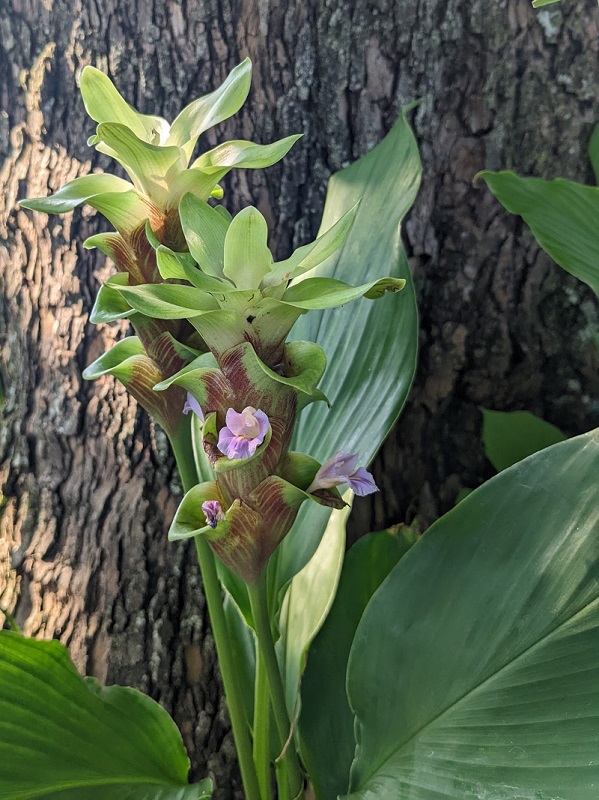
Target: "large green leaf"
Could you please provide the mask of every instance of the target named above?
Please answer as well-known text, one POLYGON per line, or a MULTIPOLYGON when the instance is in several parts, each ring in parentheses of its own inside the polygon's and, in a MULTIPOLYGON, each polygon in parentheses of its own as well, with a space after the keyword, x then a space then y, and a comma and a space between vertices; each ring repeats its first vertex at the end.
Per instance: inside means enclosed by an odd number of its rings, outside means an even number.
POLYGON ((483 427, 482 436, 486 456, 498 472, 505 469, 532 454, 552 445, 565 440, 564 434, 555 426, 526 411, 500 412, 481 408, 483 416, 483 427))
POLYGON ((484 171, 479 174, 502 205, 511 213, 520 215, 529 227, 541 247, 565 270, 589 285, 595 293, 599 295, 599 187, 586 186, 559 178, 551 181, 546 181, 534 178, 522 178, 509 171, 499 172, 484 171))
POLYGON ((345 547, 345 529, 351 506, 331 512, 328 524, 318 548, 309 562, 293 579, 289 585, 282 605, 279 624, 281 637, 278 643, 278 656, 284 681, 288 711, 291 719, 296 715, 300 681, 305 667, 307 652, 312 641, 325 620, 335 596, 342 566, 345 547))
MULTIPOLYGON (((415 371, 418 334, 418 321, 414 290, 407 260, 400 243, 399 225, 414 201, 420 182, 421 168, 416 142, 403 113, 384 140, 367 155, 332 177, 329 185, 320 235, 331 227, 362 198, 354 223, 344 245, 310 274, 350 281, 359 284, 389 276, 406 280, 406 286, 400 293, 387 296, 374 302, 362 299, 340 309, 311 312, 297 322, 292 332, 294 338, 316 341, 324 348, 328 365, 321 387, 333 406, 330 410, 320 403, 312 405, 299 418, 293 447, 324 461, 339 449, 359 453, 363 464, 371 460, 395 422, 406 399, 415 371)), ((270 573, 275 587, 282 587, 306 564, 315 550, 325 527, 329 511, 306 506, 300 513, 293 529, 279 547, 270 573)))
POLYGON ((0 796, 5 800, 51 800, 204 800, 211 796, 211 783, 208 779, 191 787, 187 781, 189 763, 179 732, 166 711, 148 697, 133 689, 115 686, 102 689, 94 681, 81 679, 63 646, 55 641, 36 641, 12 632, 0 632, 0 796))
POLYGON ((503 472, 472 493, 429 529, 395 568, 371 600, 358 627, 349 659, 347 689, 356 720, 357 745, 348 798, 352 800, 459 798, 596 800, 599 782, 599 430, 541 451, 503 472))
POLYGON ((306 765, 317 800, 329 800, 348 790, 350 769, 355 750, 354 718, 346 696, 346 670, 351 646, 358 623, 371 597, 392 569, 416 540, 417 535, 409 528, 402 528, 398 532, 384 531, 368 534, 357 541, 346 555, 337 592, 329 614, 311 647, 306 669, 301 686, 302 707, 299 722, 302 758, 306 765))
POLYGON ((596 183, 599 183, 599 124, 596 124, 589 142, 588 151, 589 157, 592 165, 596 183))

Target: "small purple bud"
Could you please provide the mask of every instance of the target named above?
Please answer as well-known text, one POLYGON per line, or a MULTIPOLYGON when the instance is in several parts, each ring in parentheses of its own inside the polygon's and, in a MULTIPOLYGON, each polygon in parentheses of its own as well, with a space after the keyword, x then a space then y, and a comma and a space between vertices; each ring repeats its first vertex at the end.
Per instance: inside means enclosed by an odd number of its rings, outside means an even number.
POLYGON ((269 428, 268 418, 265 413, 252 407, 248 406, 240 413, 231 408, 226 413, 226 426, 220 430, 217 448, 230 459, 244 459, 254 455, 258 446, 262 444, 269 428))
POLYGON ((378 491, 372 475, 363 467, 357 468, 357 455, 339 451, 322 465, 317 472, 313 481, 306 491, 311 493, 319 489, 331 488, 342 484, 347 483, 357 496, 364 496, 378 491))
POLYGON ((203 423, 204 419, 204 415, 200 405, 196 398, 188 391, 186 401, 183 408, 183 414, 187 415, 190 411, 196 414, 203 423))
POLYGON ((217 501, 205 501, 201 507, 206 517, 207 524, 212 528, 216 528, 217 524, 225 520, 225 515, 219 502, 217 501))

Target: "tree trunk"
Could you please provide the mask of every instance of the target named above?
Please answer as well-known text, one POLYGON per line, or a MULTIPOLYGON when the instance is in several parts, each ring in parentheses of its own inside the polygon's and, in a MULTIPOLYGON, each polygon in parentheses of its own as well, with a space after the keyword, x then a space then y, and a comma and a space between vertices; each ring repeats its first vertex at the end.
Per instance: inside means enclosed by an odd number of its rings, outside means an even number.
POLYGON ((4 0, 0 8, 0 151, 6 158, 0 172, 0 373, 4 390, 0 461, 4 497, 0 521, 0 607, 13 611, 27 635, 58 638, 67 644, 79 669, 103 681, 137 686, 163 703, 180 726, 197 775, 214 774, 220 800, 240 796, 234 756, 203 599, 191 548, 166 542, 166 529, 182 494, 164 436, 112 378, 86 385, 80 371, 126 331, 126 326, 91 326, 87 321, 98 286, 111 272, 101 256, 83 250, 81 242, 104 224, 89 208, 58 218, 16 210, 17 198, 50 194, 67 180, 109 163, 85 146, 94 127, 85 114, 75 81, 88 62, 108 71, 122 93, 142 111, 172 118, 186 102, 218 85, 232 67, 248 54, 255 64, 251 99, 239 115, 206 136, 204 147, 232 137, 264 142, 300 131, 305 134, 284 163, 262 172, 236 172, 228 183, 226 198, 231 212, 252 201, 274 226, 273 246, 279 258, 317 232, 328 175, 369 150, 390 127, 404 102, 423 99, 413 118, 423 158, 424 185, 403 232, 418 288, 421 318, 420 367, 406 412, 374 464, 381 494, 356 504, 353 533, 416 517, 423 528, 452 505, 461 487, 477 485, 491 474, 482 454, 479 407, 532 410, 573 434, 597 425, 597 354, 590 334, 597 314, 590 292, 541 255, 526 227, 503 212, 484 186, 472 186, 473 175, 484 167, 591 181, 585 150, 596 115, 598 11, 593 0, 533 12, 529 0, 291 0, 186 0, 108 0, 100 5, 90 0, 4 0))

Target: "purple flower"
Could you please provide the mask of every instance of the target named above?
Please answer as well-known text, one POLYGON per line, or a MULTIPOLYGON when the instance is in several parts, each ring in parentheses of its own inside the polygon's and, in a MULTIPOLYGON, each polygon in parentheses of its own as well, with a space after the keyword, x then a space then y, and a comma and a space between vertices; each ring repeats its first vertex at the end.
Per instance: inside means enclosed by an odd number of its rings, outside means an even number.
POLYGON ((358 455, 339 451, 322 465, 317 472, 313 481, 306 491, 310 493, 320 489, 332 487, 347 483, 357 496, 364 496, 378 491, 372 475, 363 467, 357 467, 358 455))
POLYGON ((219 502, 217 501, 205 501, 201 507, 206 517, 207 524, 212 528, 216 528, 217 524, 225 520, 225 515, 219 502))
POLYGON ((220 430, 217 448, 230 459, 244 459, 253 456, 257 448, 263 441, 269 429, 268 416, 262 411, 249 406, 240 413, 236 412, 233 408, 229 408, 226 415, 226 426, 220 430))
POLYGON ((183 414, 187 414, 191 411, 197 415, 202 422, 204 421, 204 415, 201 408, 199 403, 195 397, 188 391, 186 401, 183 408, 183 414))

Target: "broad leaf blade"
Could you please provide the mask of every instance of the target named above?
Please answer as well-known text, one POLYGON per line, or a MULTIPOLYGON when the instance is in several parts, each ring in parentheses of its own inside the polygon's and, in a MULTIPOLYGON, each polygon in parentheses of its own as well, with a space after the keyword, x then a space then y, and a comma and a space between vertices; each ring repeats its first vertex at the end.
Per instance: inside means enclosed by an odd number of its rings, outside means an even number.
POLYGON ((590 160, 592 165, 596 183, 599 183, 599 124, 597 124, 594 129, 590 139, 588 150, 590 160))
POLYGON ((351 800, 401 796, 403 800, 428 800, 433 797, 490 797, 507 800, 517 797, 543 797, 594 800, 599 784, 599 579, 599 430, 550 447, 503 472, 472 493, 431 527, 397 566, 371 600, 356 632, 348 668, 348 694, 357 718, 357 747, 351 778, 351 800))
POLYGON ((331 512, 328 524, 318 548, 310 561, 293 579, 288 588, 282 605, 279 626, 281 637, 278 643, 278 655, 284 680, 289 718, 296 717, 300 681, 305 667, 306 656, 311 643, 326 618, 336 593, 345 549, 345 529, 351 506, 331 512))
MULTIPOLYGON (((361 283, 385 276, 406 279, 406 286, 399 294, 387 296, 374 302, 362 299, 335 311, 312 312, 298 320, 291 334, 294 338, 317 341, 323 348, 329 361, 321 387, 333 406, 330 410, 320 403, 309 407, 299 419, 293 447, 324 461, 339 449, 359 453, 362 464, 370 461, 393 426, 406 399, 415 372, 418 334, 418 321, 414 290, 407 260, 400 243, 399 225, 414 201, 420 183, 421 167, 416 142, 403 113, 384 140, 367 155, 331 178, 320 234, 327 230, 362 198, 353 226, 344 245, 311 274, 361 283)), ((329 513, 318 507, 306 507, 300 513, 294 528, 277 550, 272 579, 280 588, 307 563, 317 546, 329 513)))
POLYGON ((483 171, 479 176, 485 181, 496 198, 510 213, 520 215, 530 228, 538 243, 560 267, 589 285, 599 296, 599 224, 599 188, 587 186, 561 179, 549 181, 533 178, 522 178, 511 172, 499 172, 483 171))
POLYGON ((483 430, 482 435, 486 457, 490 461, 497 471, 501 471, 531 455, 547 447, 565 440, 564 434, 555 426, 526 411, 500 412, 481 408, 483 416, 483 430))
POLYGON ((33 798, 79 800, 83 797, 98 800, 203 800, 211 796, 211 782, 207 780, 193 786, 186 784, 189 762, 178 730, 166 711, 148 697, 133 689, 115 686, 103 689, 79 676, 64 647, 57 642, 26 639, 17 633, 1 632, 0 637, 0 796, 6 800, 22 800, 33 798))
POLYGON ((354 716, 349 706, 346 693, 346 669, 352 642, 360 619, 371 597, 399 560, 416 541, 416 534, 408 528, 402 528, 396 533, 386 530, 364 536, 353 545, 345 557, 338 589, 328 617, 311 646, 306 669, 301 686, 302 705, 299 725, 302 758, 306 765, 317 800, 329 800, 348 790, 349 775, 355 749, 354 728, 354 716))

